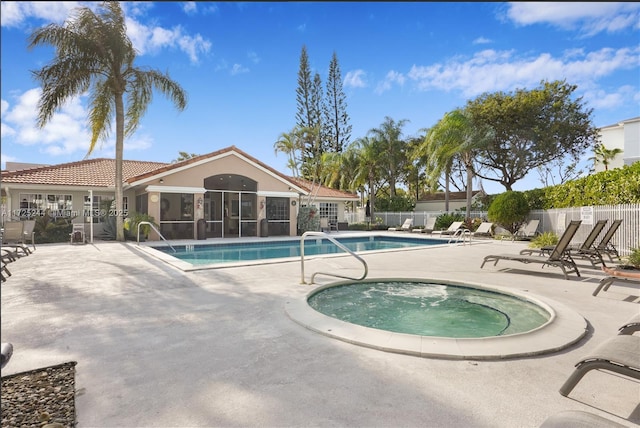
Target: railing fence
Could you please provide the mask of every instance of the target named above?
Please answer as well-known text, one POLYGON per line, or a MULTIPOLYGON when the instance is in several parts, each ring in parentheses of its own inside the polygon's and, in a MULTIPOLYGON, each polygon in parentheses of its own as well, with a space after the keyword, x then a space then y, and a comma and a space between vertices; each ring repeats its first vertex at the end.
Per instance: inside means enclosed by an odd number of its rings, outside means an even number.
MULTIPOLYGON (((640 246, 640 204, 627 204, 623 205, 611 205, 543 210, 534 210, 529 215, 529 219, 537 219, 541 221, 537 230, 541 233, 550 231, 561 234, 570 220, 582 220, 582 223, 573 240, 577 242, 584 241, 597 221, 607 219, 608 221, 596 243, 604 235, 614 219, 623 219, 622 224, 611 241, 622 255, 628 255, 631 248, 636 248, 640 246)), ((402 225, 407 218, 412 218, 415 226, 424 225, 429 217, 438 216, 444 213, 440 211, 434 212, 422 211, 416 212, 411 211, 407 212, 374 212, 376 218, 381 219, 382 224, 393 226, 402 225)), ((345 213, 345 220, 350 223, 365 223, 364 211, 345 213)), ((470 217, 487 219, 486 211, 472 211, 470 217)))

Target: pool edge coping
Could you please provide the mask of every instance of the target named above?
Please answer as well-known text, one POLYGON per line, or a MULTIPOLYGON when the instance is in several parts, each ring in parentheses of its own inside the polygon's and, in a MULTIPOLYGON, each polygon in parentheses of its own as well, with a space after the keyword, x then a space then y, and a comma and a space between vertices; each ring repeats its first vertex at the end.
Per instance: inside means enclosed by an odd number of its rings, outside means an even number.
POLYGON ((391 332, 358 325, 339 320, 323 314, 312 308, 307 301, 310 296, 322 289, 339 285, 349 281, 339 281, 315 287, 304 294, 303 298, 289 299, 284 304, 285 313, 294 322, 314 332, 352 344, 388 352, 431 358, 470 360, 496 360, 529 357, 553 353, 567 348, 578 342, 588 333, 588 323, 582 316, 562 303, 530 293, 482 283, 453 281, 439 278, 396 277, 398 278, 368 278, 362 281, 434 281, 447 284, 480 288, 515 296, 542 306, 551 313, 551 319, 540 327, 525 333, 485 338, 452 338, 425 336, 391 332))

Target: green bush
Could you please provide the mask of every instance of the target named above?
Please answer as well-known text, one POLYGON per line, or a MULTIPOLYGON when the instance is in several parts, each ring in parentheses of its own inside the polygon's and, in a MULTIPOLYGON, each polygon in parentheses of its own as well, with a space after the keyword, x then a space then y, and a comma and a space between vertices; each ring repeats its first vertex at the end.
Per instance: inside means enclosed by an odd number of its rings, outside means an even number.
POLYGON ((514 191, 507 191, 507 192, 497 195, 488 209, 488 217, 489 221, 496 223, 513 234, 518 230, 520 226, 524 223, 530 211, 529 206, 525 197, 522 192, 514 191))
POLYGON ((444 230, 448 228, 453 222, 458 221, 465 221, 465 216, 463 213, 459 213, 445 213, 438 216, 435 223, 434 230, 444 230))
POLYGON ((640 248, 631 248, 631 253, 625 258, 627 264, 635 267, 639 269, 640 269, 640 248))
POLYGON ((48 208, 43 215, 34 218, 36 222, 34 229, 35 242, 39 244, 46 243, 51 243, 66 242, 70 240, 70 235, 72 231, 71 219, 65 218, 54 218, 50 216, 50 211, 48 208))
POLYGON ((545 232, 532 239, 528 246, 531 248, 540 248, 548 246, 554 246, 558 244, 559 238, 557 234, 553 232, 545 232))

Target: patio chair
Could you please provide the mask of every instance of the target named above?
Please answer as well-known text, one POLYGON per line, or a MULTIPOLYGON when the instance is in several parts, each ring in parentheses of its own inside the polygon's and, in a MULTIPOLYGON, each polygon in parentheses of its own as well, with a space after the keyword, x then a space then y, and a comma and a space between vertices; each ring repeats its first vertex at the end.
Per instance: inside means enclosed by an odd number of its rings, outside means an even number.
POLYGON ((11 251, 15 257, 20 257, 28 255, 32 253, 24 243, 24 223, 21 221, 7 221, 4 225, 2 233, 2 244, 5 249, 11 248, 11 251))
POLYGON ((540 428, 625 428, 626 426, 589 412, 578 410, 565 410, 567 411, 562 411, 548 417, 540 426, 540 428))
POLYGON ((413 225, 413 219, 411 218, 407 218, 400 228, 395 228, 397 227, 392 227, 388 228, 388 231, 410 231, 413 225))
POLYGON ((614 261, 612 255, 616 256, 617 259, 620 260, 620 256, 616 248, 611 242, 611 240, 615 233, 622 223, 622 219, 618 219, 613 221, 611 225, 596 248, 601 255, 606 254, 609 258, 612 263, 614 261))
POLYGON ((482 222, 475 231, 470 234, 473 236, 479 236, 492 237, 493 235, 493 223, 491 222, 482 222))
POLYGON ((575 370, 573 372, 561 387, 559 391, 561 395, 568 396, 580 380, 590 371, 595 369, 608 371, 629 377, 640 381, 640 336, 632 335, 615 335, 601 344, 589 355, 580 360, 575 366, 575 370))
POLYGON ((571 240, 577 231, 581 223, 581 220, 573 220, 569 225, 559 240, 558 244, 554 248, 548 256, 544 255, 520 254, 498 254, 485 256, 484 260, 481 266, 482 269, 486 262, 494 261, 494 266, 501 260, 506 260, 517 261, 525 264, 534 263, 541 264, 543 268, 545 265, 559 267, 563 272, 565 279, 569 279, 568 273, 575 273, 580 278, 580 274, 578 268, 567 249, 571 240))
POLYGON ((533 219, 528 222, 520 227, 513 236, 513 241, 517 238, 524 239, 529 239, 533 238, 538 234, 537 230, 539 223, 539 219, 533 219))
POLYGON ((6 263, 4 259, 3 258, 0 262, 1 266, 0 271, 0 282, 5 282, 7 278, 11 276, 11 272, 8 269, 6 263))
POLYGON ((333 230, 337 231, 338 230, 337 225, 336 223, 329 222, 329 218, 320 218, 320 228, 322 232, 327 231, 331 232, 333 230))
POLYGON ((416 228, 412 229, 412 232, 419 233, 430 233, 434 230, 437 217, 430 217, 426 219, 425 224, 423 228, 416 228))
POLYGON ((25 220, 23 226, 24 241, 25 245, 29 243, 31 244, 31 250, 32 252, 36 250, 35 241, 35 232, 34 232, 36 221, 34 220, 25 220))
POLYGON ((432 231, 431 234, 442 235, 450 235, 454 234, 457 230, 461 228, 463 224, 463 221, 455 221, 445 230, 432 231))
POLYGON ((70 244, 84 244, 86 243, 84 223, 74 223, 72 226, 72 231, 70 235, 70 244))
POLYGON ((629 283, 632 285, 640 285, 640 271, 636 270, 615 269, 607 267, 603 265, 602 270, 608 275, 601 280, 592 294, 593 296, 597 296, 602 291, 607 291, 614 282, 619 281, 629 283))
POLYGON ((619 328, 618 333, 620 335, 631 335, 636 332, 640 331, 640 313, 638 313, 629 320, 619 328))
MULTIPOLYGON (((605 265, 601 255, 594 244, 598 236, 606 225, 607 221, 606 219, 604 220, 598 220, 584 242, 579 245, 569 245, 567 249, 572 257, 576 257, 588 259, 594 267, 598 264, 605 265)), ((520 254, 529 254, 548 255, 553 250, 554 246, 544 246, 538 249, 530 249, 522 250, 520 254)))

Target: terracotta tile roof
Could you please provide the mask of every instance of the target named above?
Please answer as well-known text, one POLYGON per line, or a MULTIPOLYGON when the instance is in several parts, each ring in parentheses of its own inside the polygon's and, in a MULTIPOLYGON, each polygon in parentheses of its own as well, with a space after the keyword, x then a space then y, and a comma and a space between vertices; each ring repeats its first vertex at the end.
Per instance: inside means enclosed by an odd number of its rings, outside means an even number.
MULTIPOLYGON (((317 194, 318 197, 327 198, 338 198, 342 199, 349 198, 356 200, 359 199, 358 195, 353 193, 343 191, 322 186, 318 191, 317 194)), ((290 182, 303 189, 307 192, 311 192, 312 188, 312 183, 307 180, 295 177, 287 177, 290 182)), ((315 191, 315 187, 313 190, 315 191)))
MULTIPOLYGON (((115 159, 97 158, 62 164, 46 166, 14 171, 2 171, 1 179, 3 183, 26 184, 62 185, 115 188, 115 159)), ((123 178, 125 182, 132 177, 164 167, 167 163, 140 161, 133 161, 123 160, 123 178)))

